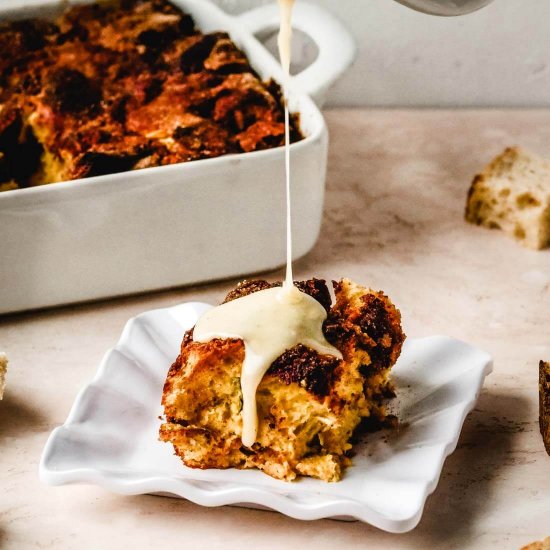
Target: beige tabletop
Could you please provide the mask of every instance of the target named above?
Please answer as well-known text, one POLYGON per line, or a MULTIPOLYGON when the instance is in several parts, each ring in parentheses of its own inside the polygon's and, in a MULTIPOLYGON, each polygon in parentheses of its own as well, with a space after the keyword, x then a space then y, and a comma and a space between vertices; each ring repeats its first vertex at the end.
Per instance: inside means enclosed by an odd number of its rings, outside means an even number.
MULTIPOLYGON (((327 520, 303 522, 274 513, 230 507, 204 508, 183 500, 149 496, 119 496, 93 486, 46 487, 39 482, 36 468, 49 431, 65 420, 77 391, 91 379, 104 352, 115 344, 127 319, 145 310, 188 300, 218 301, 236 281, 0 318, 0 347, 11 359, 5 397, 0 406, 0 548, 105 549, 142 548, 269 549, 398 548, 517 548, 550 533, 550 457, 546 455, 538 429, 537 366, 540 358, 550 359, 550 251, 536 252, 524 249, 500 233, 467 225, 463 220, 464 201, 472 175, 505 146, 519 144, 550 157, 550 111, 411 111, 333 110, 326 113, 331 135, 325 216, 320 238, 312 253, 296 263, 296 277, 350 278, 386 291, 402 311, 405 330, 410 337, 444 333, 479 346, 494 355, 495 367, 474 411, 467 418, 457 450, 446 460, 438 488, 429 498, 420 525, 409 534, 391 535, 364 524, 327 520)), ((266 274, 270 278, 281 277, 281 272, 266 274)))

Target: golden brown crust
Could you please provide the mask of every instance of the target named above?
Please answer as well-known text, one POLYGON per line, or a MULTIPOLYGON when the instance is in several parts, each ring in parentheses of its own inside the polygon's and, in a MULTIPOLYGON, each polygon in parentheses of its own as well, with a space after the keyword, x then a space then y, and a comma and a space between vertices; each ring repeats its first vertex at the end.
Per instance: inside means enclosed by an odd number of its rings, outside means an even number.
POLYGON ((278 377, 280 381, 287 385, 294 383, 298 383, 310 393, 318 397, 328 396, 337 368, 341 362, 336 358, 331 356, 322 355, 311 349, 303 345, 298 345, 284 353, 273 362, 266 374, 278 377))
POLYGON ((5 353, 0 352, 0 399, 2 401, 5 387, 5 380, 7 372, 8 363, 8 359, 5 353))
MULTIPOLYGON (((282 145, 284 140, 284 119, 281 99, 275 84, 263 84, 244 55, 224 32, 202 34, 196 29, 192 19, 166 0, 115 0, 106 3, 72 7, 54 22, 29 20, 0 25, 0 183, 15 181, 25 186, 213 157, 229 153, 247 152, 282 145)), ((302 138, 294 121, 292 128, 292 140, 302 138)))
POLYGON ((400 353, 404 337, 401 326, 401 316, 399 311, 382 292, 371 291, 367 293, 351 294, 349 287, 353 284, 345 279, 339 282, 333 281, 333 285, 337 298, 336 304, 330 311, 325 324, 326 338, 339 348, 356 347, 367 351, 375 365, 380 368, 387 368, 395 363, 400 353))
POLYGON ((550 362, 539 361, 539 419, 540 429, 546 451, 550 456, 550 362))
POLYGON ((520 154, 520 149, 517 147, 507 147, 501 154, 496 157, 484 168, 483 172, 475 175, 473 179, 467 194, 467 199, 464 214, 466 221, 478 225, 482 225, 484 221, 484 217, 480 213, 483 204, 477 200, 473 200, 478 187, 483 184, 495 174, 501 174, 505 168, 509 170, 520 154))
MULTIPOLYGON (((303 292, 309 295, 318 301, 325 309, 328 313, 331 305, 331 297, 325 280, 313 278, 305 281, 295 281, 294 285, 303 292)), ((264 280, 244 280, 237 285, 237 287, 228 293, 223 302, 224 303, 240 298, 258 291, 281 286, 281 282, 270 283, 264 280)))
MULTIPOLYGON (((288 350, 274 361, 258 388, 257 401, 259 420, 258 438, 252 449, 243 448, 240 441, 241 423, 240 414, 241 406, 240 373, 244 356, 244 346, 241 340, 217 339, 204 343, 193 342, 191 330, 184 336, 180 354, 168 373, 162 398, 166 419, 160 431, 161 440, 172 442, 176 452, 187 466, 202 468, 258 468, 275 477, 290 480, 299 475, 311 475, 331 482, 339 479, 349 462, 350 438, 363 419, 371 417, 372 424, 385 420, 386 414, 382 403, 391 390, 388 374, 399 354, 404 337, 400 327, 400 313, 383 294, 371 291, 345 280, 335 285, 336 305, 330 309, 330 297, 324 281, 313 279, 294 284, 323 303, 328 297, 329 315, 323 331, 343 353, 344 361, 322 355, 301 345, 288 350)), ((245 281, 227 295, 226 300, 237 299, 250 293, 269 288, 274 285, 265 281, 245 281)))

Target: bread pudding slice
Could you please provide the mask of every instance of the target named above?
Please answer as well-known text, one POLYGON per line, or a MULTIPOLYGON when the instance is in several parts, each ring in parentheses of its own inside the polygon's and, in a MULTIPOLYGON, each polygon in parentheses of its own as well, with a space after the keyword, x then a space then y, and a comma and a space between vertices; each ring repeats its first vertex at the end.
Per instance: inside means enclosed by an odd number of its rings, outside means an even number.
MULTIPOLYGON (((258 427, 256 441, 251 448, 242 446, 241 392, 240 377, 245 351, 243 341, 236 339, 215 339, 205 343, 194 342, 192 329, 185 334, 180 354, 168 372, 162 399, 166 421, 160 427, 160 439, 171 443, 185 465, 194 468, 257 468, 275 478, 291 481, 299 475, 315 477, 327 481, 337 481, 350 463, 351 437, 364 421, 380 425, 386 418, 384 399, 394 394, 388 374, 400 354, 404 337, 400 322, 400 313, 384 294, 360 286, 346 279, 333 283, 336 300, 333 306, 325 281, 312 279, 294 283, 297 287, 317 300, 328 312, 322 330, 327 340, 342 353, 343 359, 319 354, 303 345, 287 350, 273 362, 259 385, 256 396, 258 427)), ((278 285, 259 280, 242 282, 227 296, 225 302, 278 285)))

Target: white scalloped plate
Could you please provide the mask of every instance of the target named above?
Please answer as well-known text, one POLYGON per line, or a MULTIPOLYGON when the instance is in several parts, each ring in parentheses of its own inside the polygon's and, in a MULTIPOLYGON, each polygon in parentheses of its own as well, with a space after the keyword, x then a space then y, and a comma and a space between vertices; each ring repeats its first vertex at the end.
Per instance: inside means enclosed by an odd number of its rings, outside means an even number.
POLYGON ((106 354, 93 381, 80 392, 64 425, 55 429, 47 441, 40 464, 40 476, 43 482, 53 485, 81 482, 94 483, 121 494, 151 493, 181 497, 205 506, 236 504, 273 509, 292 517, 307 520, 322 518, 356 518, 391 532, 403 532, 413 529, 419 522, 427 496, 435 490, 445 458, 455 449, 465 417, 474 406, 485 377, 492 369, 491 356, 465 343, 441 336, 406 341, 402 354, 393 371, 398 393, 395 400, 401 425, 397 431, 369 434, 358 446, 352 465, 339 483, 328 483, 308 478, 291 483, 275 480, 259 471, 219 470, 194 470, 185 467, 173 453, 171 445, 158 441, 160 402, 163 384, 169 366, 177 355, 183 334, 209 306, 201 303, 187 303, 173 307, 146 312, 128 321, 117 346, 106 354))

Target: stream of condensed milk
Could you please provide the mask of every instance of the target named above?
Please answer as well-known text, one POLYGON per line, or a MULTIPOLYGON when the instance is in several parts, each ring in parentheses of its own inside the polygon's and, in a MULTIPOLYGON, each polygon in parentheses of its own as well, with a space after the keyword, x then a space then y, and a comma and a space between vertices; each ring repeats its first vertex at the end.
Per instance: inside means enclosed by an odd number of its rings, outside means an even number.
POLYGON ((285 102, 285 152, 287 235, 287 258, 286 277, 283 286, 262 290, 226 303, 207 311, 197 322, 194 329, 193 339, 198 342, 206 342, 213 339, 239 339, 244 342, 245 352, 241 375, 242 405, 242 431, 241 438, 243 446, 252 447, 257 438, 258 424, 256 392, 260 382, 272 363, 287 350, 302 344, 320 353, 342 358, 342 354, 325 339, 322 328, 327 313, 317 300, 297 289, 293 284, 290 182, 290 163, 289 114, 287 98, 291 48, 291 16, 294 0, 279 0, 281 11, 281 23, 278 42, 280 58, 284 73, 283 87, 285 102))
POLYGON ((290 129, 288 99, 288 90, 290 78, 291 47, 292 43, 292 11, 295 0, 279 0, 279 4, 281 13, 278 40, 278 45, 280 61, 283 71, 283 89, 285 128, 285 169, 286 191, 286 217, 287 251, 286 276, 284 286, 289 287, 293 287, 292 260, 292 226, 290 184, 290 129))

